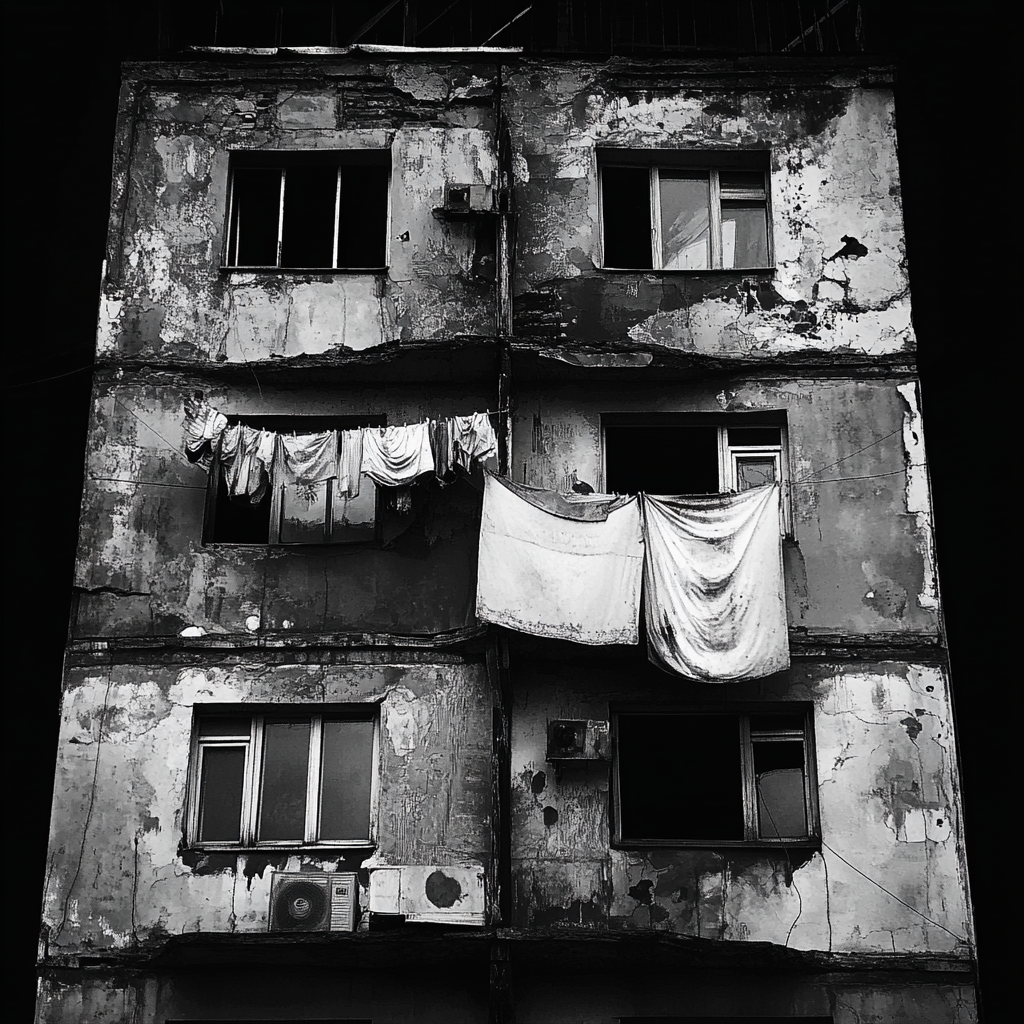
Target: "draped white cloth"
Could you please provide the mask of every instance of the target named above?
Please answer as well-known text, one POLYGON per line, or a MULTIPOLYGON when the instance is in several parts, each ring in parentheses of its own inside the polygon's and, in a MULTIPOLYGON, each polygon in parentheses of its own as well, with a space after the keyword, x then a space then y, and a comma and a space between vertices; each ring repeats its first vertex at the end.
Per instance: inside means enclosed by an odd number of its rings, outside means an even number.
POLYGON ((723 682, 753 679, 787 669, 790 665, 781 543, 779 485, 775 484, 735 494, 700 496, 643 496, 644 533, 646 542, 644 570, 645 610, 649 660, 668 671, 708 682, 723 682))
POLYGON ((363 431, 362 448, 362 472, 381 485, 395 487, 411 484, 417 477, 434 471, 435 465, 431 448, 427 421, 419 424, 398 427, 368 428, 363 431))
POLYGON ((479 550, 476 610, 479 619, 535 635, 560 638, 588 644, 637 643, 643 547, 638 499, 609 498, 610 509, 605 519, 588 521, 558 515, 517 493, 518 489, 500 477, 486 473, 479 550))

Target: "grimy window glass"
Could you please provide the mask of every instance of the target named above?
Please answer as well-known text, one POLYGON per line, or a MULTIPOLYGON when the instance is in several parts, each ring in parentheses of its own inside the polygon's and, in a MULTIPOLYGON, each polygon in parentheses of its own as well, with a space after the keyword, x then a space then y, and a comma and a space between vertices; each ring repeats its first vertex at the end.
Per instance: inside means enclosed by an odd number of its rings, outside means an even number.
POLYGON ((304 835, 310 728, 310 722, 267 719, 264 729, 263 765, 258 839, 263 840, 302 840, 304 835))

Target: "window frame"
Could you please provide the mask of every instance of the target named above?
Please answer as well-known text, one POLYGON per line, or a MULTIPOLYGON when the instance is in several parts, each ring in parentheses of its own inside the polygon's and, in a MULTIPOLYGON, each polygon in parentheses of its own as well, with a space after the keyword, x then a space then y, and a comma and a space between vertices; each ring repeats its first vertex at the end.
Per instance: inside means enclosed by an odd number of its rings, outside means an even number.
MULTIPOLYGON (((665 848, 717 849, 721 848, 770 849, 784 848, 820 849, 821 837, 813 714, 813 703, 788 701, 768 703, 681 705, 677 706, 623 705, 611 709, 612 771, 611 802, 611 846, 616 849, 665 848), (740 760, 741 790, 744 830, 744 839, 690 839, 623 836, 619 738, 619 722, 622 717, 631 715, 692 717, 702 715, 729 715, 738 718, 737 750, 740 760), (757 794, 750 719, 756 716, 791 715, 803 715, 802 739, 804 756, 804 805, 807 824, 807 836, 793 838, 763 837, 759 835, 757 794)), ((766 737, 761 742, 791 742, 796 738, 797 730, 759 730, 757 734, 766 737)))
POLYGON ((233 150, 229 155, 227 212, 221 258, 221 270, 236 272, 361 273, 379 273, 387 271, 390 265, 390 238, 391 234, 393 169, 390 149, 342 149, 338 150, 233 150), (331 163, 331 157, 336 159, 336 173, 332 259, 332 266, 304 266, 282 265, 283 235, 288 164, 298 168, 305 161, 321 161, 325 166, 331 163), (386 169, 386 209, 383 226, 383 265, 338 266, 343 195, 342 174, 345 166, 379 166, 386 169), (234 224, 236 195, 235 175, 237 171, 254 168, 280 170, 275 264, 241 264, 237 262, 238 239, 234 224), (230 258, 233 238, 235 260, 230 258))
POLYGON ((378 840, 377 808, 379 803, 380 733, 380 702, 320 707, 315 710, 288 704, 253 707, 248 705, 196 706, 193 714, 186 798, 186 845, 191 849, 210 851, 232 851, 319 849, 366 849, 376 847, 378 840), (367 837, 337 840, 322 840, 318 836, 322 788, 322 749, 324 718, 373 722, 367 837), (265 720, 269 717, 311 722, 306 787, 304 832, 302 840, 258 840, 260 814, 265 720), (238 842, 200 839, 202 770, 206 750, 213 749, 245 748, 238 842), (201 720, 217 718, 249 718, 249 735, 201 737, 201 720))
POLYGON ((776 480, 780 486, 780 533, 787 538, 792 538, 794 534, 791 500, 791 475, 788 428, 784 415, 772 415, 770 419, 756 413, 741 413, 721 415, 694 413, 635 413, 601 413, 601 490, 607 490, 608 468, 607 428, 632 426, 653 427, 661 423, 674 426, 714 426, 717 430, 717 445, 719 493, 739 493, 738 459, 744 456, 771 456, 775 464, 776 480), (749 445, 729 444, 728 430, 743 428, 779 429, 781 442, 776 445, 753 444, 749 445))
MULTIPOLYGON (((373 486, 375 495, 374 530, 364 538, 337 541, 330 538, 334 523, 334 493, 336 478, 325 480, 324 537, 318 541, 281 541, 281 524, 284 507, 283 485, 276 486, 271 478, 264 501, 270 500, 268 533, 266 541, 215 540, 217 510, 219 502, 222 470, 219 458, 214 457, 208 473, 207 488, 203 514, 202 546, 234 546, 252 548, 283 548, 308 549, 321 546, 337 547, 378 542, 381 536, 383 510, 381 488, 368 477, 362 477, 361 486, 373 486)), ((314 433, 327 430, 343 431, 360 427, 386 427, 388 418, 382 413, 346 416, 319 416, 307 417, 282 415, 262 416, 228 415, 228 426, 242 425, 285 433, 314 433)))
POLYGON ((600 261, 602 270, 656 273, 679 273, 698 274, 713 271, 736 273, 756 273, 776 270, 771 195, 771 174, 766 151, 719 152, 654 150, 641 152, 597 149, 597 164, 600 261), (662 221, 660 176, 662 172, 683 171, 708 175, 709 197, 709 266, 702 268, 663 268, 662 221), (609 263, 606 256, 605 231, 605 190, 604 171, 608 167, 648 171, 650 218, 651 267, 626 267, 609 263), (722 202, 763 202, 765 218, 767 264, 760 267, 723 267, 722 202), (760 171, 765 178, 762 190, 720 186, 721 170, 760 171), (755 154, 759 158, 756 166, 751 159, 755 154))

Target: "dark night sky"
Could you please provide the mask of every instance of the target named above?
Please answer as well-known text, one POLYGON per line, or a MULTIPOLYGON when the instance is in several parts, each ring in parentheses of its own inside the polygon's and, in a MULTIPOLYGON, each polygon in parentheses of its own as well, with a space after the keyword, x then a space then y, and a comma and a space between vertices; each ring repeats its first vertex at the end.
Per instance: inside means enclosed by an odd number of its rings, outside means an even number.
MULTIPOLYGON (((987 1020, 1010 1019, 1003 918, 1021 905, 1003 850, 1012 835, 1013 779, 1021 776, 1019 764, 1010 765, 1018 675, 995 664, 1010 612, 1011 575, 1020 571, 1019 547, 1011 533, 1021 519, 1000 496, 1012 478, 999 454, 1020 439, 1019 425, 1009 426, 1009 411, 1021 401, 1003 349, 1016 350, 1015 280, 1010 251, 1021 235, 1016 161, 1003 151, 1020 132, 1018 68, 989 44, 989 36, 1019 40, 1020 25, 970 23, 917 5, 894 6, 899 47, 897 99, 898 136, 912 293, 923 389, 923 413, 935 504, 941 587, 947 617, 966 798, 967 841, 980 944, 980 965, 987 1020), (983 351, 991 366, 972 363, 983 351), (992 790, 1003 798, 997 812, 992 790)), ((12 466, 25 473, 38 455, 43 476, 10 483, 5 535, 11 662, 3 675, 14 698, 4 719, 23 739, 8 746, 9 835, 26 836, 25 846, 8 852, 8 879, 15 889, 25 935, 17 949, 17 999, 31 1007, 39 895, 43 882, 64 637, 68 615, 88 402, 88 386, 109 195, 110 159, 120 60, 127 54, 125 2, 55 7, 36 4, 6 5, 4 34, 7 120, 5 210, 8 304, 14 314, 2 384, 8 441, 26 441, 25 450, 11 450, 12 466)))

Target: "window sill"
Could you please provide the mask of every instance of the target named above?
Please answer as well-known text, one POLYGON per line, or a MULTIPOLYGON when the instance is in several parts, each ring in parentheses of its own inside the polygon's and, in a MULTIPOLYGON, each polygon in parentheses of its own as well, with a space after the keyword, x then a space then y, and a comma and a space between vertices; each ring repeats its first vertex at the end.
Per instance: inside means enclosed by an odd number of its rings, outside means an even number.
POLYGON ((232 854, 294 854, 345 852, 355 850, 371 851, 376 849, 376 842, 371 840, 353 840, 330 843, 289 843, 244 845, 224 843, 193 843, 187 846, 187 852, 199 854, 225 853, 232 854))
POLYGON ((685 850, 690 849, 715 850, 726 850, 730 849, 771 851, 798 849, 821 850, 821 838, 812 836, 802 839, 772 840, 768 839, 707 841, 646 839, 642 840, 625 840, 613 839, 610 845, 615 850, 636 850, 656 848, 685 850))
POLYGON ((293 274, 318 275, 378 275, 388 272, 388 266, 376 267, 351 268, 303 267, 250 266, 220 265, 219 270, 223 274, 280 274, 284 275, 293 274))
POLYGON ((638 274, 668 276, 734 275, 765 275, 774 274, 777 270, 776 266, 744 268, 713 268, 691 269, 668 269, 613 267, 606 266, 596 268, 601 272, 616 274, 638 274))

